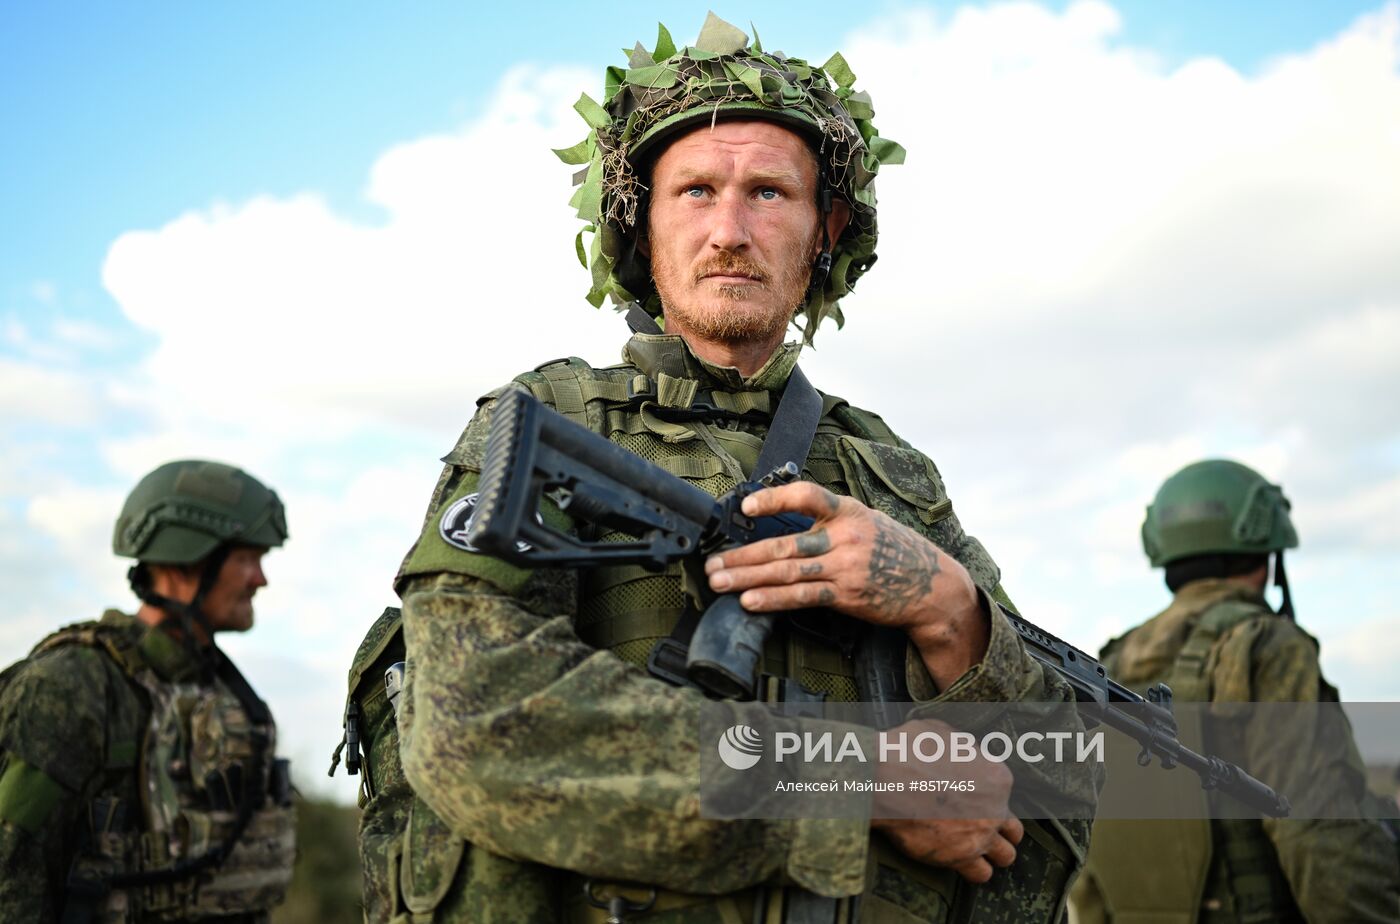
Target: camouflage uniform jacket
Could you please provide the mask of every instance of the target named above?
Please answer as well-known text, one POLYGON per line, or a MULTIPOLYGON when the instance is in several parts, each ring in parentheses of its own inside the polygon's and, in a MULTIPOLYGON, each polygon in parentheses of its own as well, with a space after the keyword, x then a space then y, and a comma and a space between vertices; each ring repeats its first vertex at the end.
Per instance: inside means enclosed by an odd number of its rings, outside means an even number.
MULTIPOLYGON (((492 393, 448 456, 420 537, 403 564, 396 586, 403 603, 408 672, 398 720, 403 767, 416 792, 458 835, 496 854, 613 881, 644 883, 686 893, 724 894, 765 882, 794 883, 824 896, 851 896, 867 889, 872 837, 867 821, 826 819, 715 821, 699 815, 698 691, 668 686, 639 669, 652 645, 674 625, 684 602, 679 568, 655 576, 639 568, 598 568, 585 572, 521 569, 452 547, 444 538, 443 515, 476 490, 492 393)), ((769 406, 796 363, 797 346, 784 346, 751 378, 698 360, 677 336, 639 334, 625 346, 622 366, 593 370, 578 360, 545 365, 515 382, 618 443, 717 496, 749 475, 767 429, 769 406), (668 418, 662 411, 701 403, 735 411, 720 421, 668 418)), ((1000 594, 998 569, 979 542, 963 533, 932 462, 893 435, 878 417, 825 395, 823 413, 803 476, 841 494, 852 494, 926 535, 965 565, 984 594, 1000 594)), ((1025 653, 1010 625, 994 607, 986 657, 941 695, 950 701, 1070 700, 1069 689, 1025 653)), ((1034 871, 1018 882, 1017 914, 1052 920, 1063 899, 1034 871)), ((1057 878, 1063 884, 1077 869, 1089 823, 1055 824, 1066 853, 1057 878)), ((939 695, 916 657, 907 672, 916 699, 939 695)), ((832 690, 839 682, 816 665, 801 674, 804 686, 832 690)))
MULTIPOLYGON (((125 803, 128 823, 139 813, 141 745, 152 717, 147 695, 102 648, 73 644, 47 650, 8 668, 0 697, 0 921, 57 924, 62 914, 68 878, 75 856, 87 848, 91 804, 100 795, 112 795, 125 803)), ((158 677, 174 683, 194 682, 200 670, 182 644, 158 627, 147 627, 128 615, 108 610, 101 623, 126 635, 158 677)), ((267 912, 184 919, 212 924, 266 924, 267 912)))
MULTIPOLYGON (((1214 843, 1199 920, 1213 922, 1305 920, 1314 924, 1400 921, 1400 874, 1394 845, 1378 823, 1335 819, 1266 819, 1209 822, 1214 843)), ((1103 664, 1124 684, 1139 690, 1166 677, 1198 624, 1219 615, 1227 627, 1210 649, 1203 664, 1210 703, 1338 702, 1338 692, 1321 675, 1317 642, 1294 622, 1273 612, 1260 593, 1223 579, 1202 579, 1181 587, 1168 609, 1104 647, 1103 664)), ((1297 739, 1250 733, 1260 723, 1247 723, 1236 740, 1211 740, 1218 753, 1265 779, 1280 782, 1286 791, 1300 791, 1316 779, 1347 780, 1358 806, 1365 800, 1365 769, 1345 722, 1320 726, 1304 760, 1299 759, 1297 739)), ((1135 825, 1141 832, 1141 850, 1128 857, 1117 841, 1113 858, 1091 849, 1089 867, 1074 891, 1080 922, 1112 921, 1094 871, 1097 863, 1149 864, 1176 853, 1153 834, 1153 822, 1101 821, 1094 827, 1135 825)))

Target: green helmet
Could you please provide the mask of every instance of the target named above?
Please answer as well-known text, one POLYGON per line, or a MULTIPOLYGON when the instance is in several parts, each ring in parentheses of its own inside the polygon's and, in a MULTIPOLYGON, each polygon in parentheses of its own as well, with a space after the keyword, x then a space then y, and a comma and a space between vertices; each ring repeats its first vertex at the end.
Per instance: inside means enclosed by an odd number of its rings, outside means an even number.
POLYGON ((201 561, 222 544, 228 542, 265 547, 280 546, 288 536, 284 508, 276 493, 240 469, 219 463, 197 460, 168 462, 144 477, 130 493, 115 524, 112 549, 116 555, 154 564, 193 564, 201 561))
POLYGON ((774 121, 805 136, 818 156, 824 186, 850 203, 851 222, 831 250, 832 265, 823 285, 808 296, 800 326, 809 342, 823 319, 832 316, 840 327, 843 321, 838 302, 874 263, 877 238, 874 178, 882 164, 903 163, 904 151, 897 143, 879 136, 873 124, 874 111, 868 93, 853 91, 855 76, 838 52, 818 68, 800 59, 764 51, 756 36, 751 45, 746 33, 710 14, 694 46, 677 50, 666 27, 660 25, 656 47, 649 52, 639 44, 631 51, 627 68, 608 67, 602 106, 584 94, 574 107, 589 125, 590 135, 572 148, 555 151, 567 163, 588 166, 575 177, 579 187, 570 203, 587 224, 576 240, 577 257, 593 274, 588 299, 596 308, 609 296, 619 308, 634 300, 655 317, 662 313, 647 259, 637 251, 640 203, 646 186, 639 174, 669 140, 692 127, 719 118, 752 118, 774 121), (584 246, 584 232, 593 234, 590 247, 584 246))
POLYGON ((1143 547, 1153 566, 1159 568, 1179 559, 1202 554, 1260 554, 1294 548, 1299 544, 1297 534, 1289 516, 1290 504, 1279 486, 1270 483, 1257 472, 1237 462, 1216 459, 1192 463, 1167 479, 1148 508, 1142 528, 1143 547))

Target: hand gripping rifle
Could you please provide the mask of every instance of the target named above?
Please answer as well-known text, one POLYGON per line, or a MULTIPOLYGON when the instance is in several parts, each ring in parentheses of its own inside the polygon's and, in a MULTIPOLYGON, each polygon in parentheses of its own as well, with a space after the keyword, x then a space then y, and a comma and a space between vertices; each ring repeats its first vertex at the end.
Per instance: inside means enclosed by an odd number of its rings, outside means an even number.
MULTIPOLYGON (((659 571, 670 562, 810 529, 813 519, 792 513, 752 519, 741 512, 742 499, 759 490, 798 479, 797 465, 791 463, 716 498, 544 406, 526 392, 511 389, 494 403, 475 511, 467 528, 470 545, 524 567, 590 567, 605 564, 639 564, 659 571), (569 516, 634 537, 622 542, 590 541, 546 525, 536 514, 546 496, 569 516)), ((1203 788, 1220 790, 1268 816, 1282 817, 1290 813, 1287 799, 1236 765, 1195 752, 1178 740, 1169 687, 1160 683, 1143 698, 1110 678, 1096 659, 1002 607, 1030 655, 1057 672, 1072 687, 1085 715, 1133 737, 1141 747, 1138 762, 1145 766, 1156 756, 1165 768, 1181 765, 1200 775, 1203 788)), ((685 660, 684 677, 708 693, 732 699, 753 699, 765 641, 772 630, 775 615, 747 613, 733 593, 720 595, 709 604, 694 631, 685 660)), ((876 675, 902 674, 904 647, 900 642, 897 661, 876 675)))

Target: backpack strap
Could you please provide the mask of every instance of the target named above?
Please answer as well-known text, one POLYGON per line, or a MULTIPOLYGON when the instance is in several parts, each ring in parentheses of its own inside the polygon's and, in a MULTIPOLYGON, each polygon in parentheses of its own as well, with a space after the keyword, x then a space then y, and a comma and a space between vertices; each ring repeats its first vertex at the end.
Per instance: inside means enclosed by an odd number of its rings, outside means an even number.
MULTIPOLYGON (((827 412, 856 436, 870 441, 893 446, 901 446, 905 445, 879 415, 869 411, 854 407, 842 399, 837 398, 827 412)), ((828 402, 834 400, 828 397, 828 402)))
POLYGON ((139 676, 150 667, 139 648, 139 637, 120 621, 118 613, 108 612, 100 621, 87 621, 62 627, 39 642, 30 653, 29 658, 57 649, 77 645, 101 650, 108 654, 130 681, 139 684, 139 676))
POLYGON ((1174 699, 1184 702, 1208 703, 1211 698, 1210 682, 1207 672, 1210 653, 1222 636, 1233 627, 1258 615, 1260 611, 1257 607, 1244 603, 1225 602, 1212 607, 1203 613, 1185 642, 1172 667, 1167 681, 1173 692, 1174 699))
POLYGON ((528 387, 534 396, 549 405, 572 421, 590 429, 596 429, 590 422, 586 407, 591 402, 602 401, 614 404, 628 404, 651 387, 644 376, 609 376, 576 356, 548 362, 536 368, 534 373, 519 377, 516 381, 528 387), (642 389, 637 391, 635 379, 641 379, 642 389))

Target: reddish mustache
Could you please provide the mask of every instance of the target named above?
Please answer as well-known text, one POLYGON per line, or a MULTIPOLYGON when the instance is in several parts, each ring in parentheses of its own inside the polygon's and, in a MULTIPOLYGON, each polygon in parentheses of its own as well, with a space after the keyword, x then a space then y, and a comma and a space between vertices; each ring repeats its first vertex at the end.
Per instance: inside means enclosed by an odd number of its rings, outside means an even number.
POLYGON ((756 262, 747 258, 731 254, 722 254, 704 263, 697 271, 694 278, 697 283, 707 277, 718 275, 747 277, 761 283, 766 282, 768 277, 762 266, 756 262))

